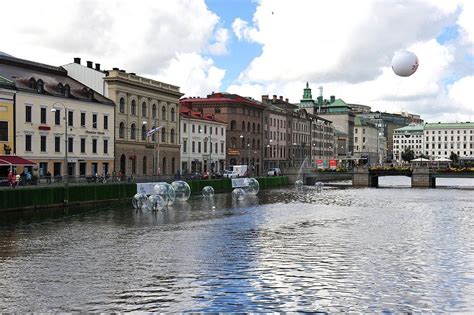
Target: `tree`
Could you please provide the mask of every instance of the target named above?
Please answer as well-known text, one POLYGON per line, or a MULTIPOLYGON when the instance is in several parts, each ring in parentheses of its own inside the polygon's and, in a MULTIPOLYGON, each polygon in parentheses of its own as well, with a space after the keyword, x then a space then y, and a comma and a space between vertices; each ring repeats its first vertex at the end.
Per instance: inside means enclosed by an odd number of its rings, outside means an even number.
POLYGON ((454 152, 451 152, 449 159, 453 162, 453 165, 458 165, 459 160, 459 156, 454 152))
POLYGON ((414 151, 409 148, 405 148, 404 152, 402 152, 401 156, 403 161, 409 162, 415 158, 415 154, 414 151))

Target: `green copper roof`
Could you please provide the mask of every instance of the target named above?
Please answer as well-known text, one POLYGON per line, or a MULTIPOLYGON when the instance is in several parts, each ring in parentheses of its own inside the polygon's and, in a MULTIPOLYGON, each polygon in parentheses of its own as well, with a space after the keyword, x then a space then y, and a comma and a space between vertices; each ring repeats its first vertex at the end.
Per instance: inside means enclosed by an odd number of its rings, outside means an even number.
POLYGON ((425 129, 452 129, 459 128, 463 129, 474 128, 474 122, 460 122, 458 123, 426 123, 425 125, 425 129))
POLYGON ((309 88, 309 85, 307 81, 306 85, 306 89, 305 87, 302 101, 305 100, 311 100, 312 102, 313 98, 312 100, 311 88, 309 88))
POLYGON ((400 128, 398 128, 393 131, 396 133, 403 133, 418 132, 422 132, 424 128, 424 126, 422 125, 410 125, 400 128))
POLYGON ((0 77, 0 85, 13 88, 15 87, 15 84, 11 81, 1 76, 0 77))
POLYGON ((346 104, 342 99, 336 99, 334 102, 329 104, 329 106, 348 106, 347 102, 346 104))

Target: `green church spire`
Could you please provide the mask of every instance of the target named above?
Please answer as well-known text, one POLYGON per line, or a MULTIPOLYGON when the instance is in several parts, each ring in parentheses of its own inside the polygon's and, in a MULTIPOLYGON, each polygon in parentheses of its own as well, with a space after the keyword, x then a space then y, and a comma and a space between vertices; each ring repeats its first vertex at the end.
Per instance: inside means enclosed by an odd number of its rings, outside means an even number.
POLYGON ((303 99, 301 100, 312 100, 311 88, 309 88, 309 85, 307 81, 306 85, 306 89, 305 87, 304 92, 303 99))

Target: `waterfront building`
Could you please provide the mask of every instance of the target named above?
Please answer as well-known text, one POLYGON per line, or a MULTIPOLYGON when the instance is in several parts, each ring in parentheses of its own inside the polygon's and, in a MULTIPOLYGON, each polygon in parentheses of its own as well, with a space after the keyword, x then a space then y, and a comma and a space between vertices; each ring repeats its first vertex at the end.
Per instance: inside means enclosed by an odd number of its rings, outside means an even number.
POLYGON ((96 63, 94 68, 93 61, 87 61, 87 66, 81 65, 81 58, 74 58, 74 62, 63 66, 75 79, 96 89, 103 95, 110 97, 116 103, 115 122, 116 141, 115 146, 115 157, 118 171, 124 174, 129 174, 141 176, 170 175, 176 173, 180 166, 180 162, 179 105, 179 98, 183 95, 178 86, 150 79, 116 68, 106 71, 101 70, 100 65, 96 63), (163 127, 149 138, 146 132, 157 127, 163 127))
POLYGON ((365 160, 369 165, 378 164, 381 155, 379 150, 380 146, 379 135, 379 130, 377 125, 369 120, 358 116, 356 116, 354 122, 354 157, 365 160))
POLYGON ((251 98, 243 97, 239 95, 221 92, 217 92, 211 94, 204 98, 198 97, 194 97, 184 98, 180 100, 180 105, 185 106, 206 115, 213 115, 218 120, 227 123, 226 138, 226 158, 225 169, 232 165, 248 165, 253 175, 257 176, 262 174, 262 147, 263 143, 262 138, 263 113, 265 105, 251 98))
POLYGON ((212 115, 204 115, 200 112, 195 111, 182 105, 180 109, 181 143, 181 173, 184 174, 198 172, 223 172, 225 168, 226 146, 226 130, 227 124, 218 120, 212 115))
POLYGON ((440 123, 426 123, 423 130, 424 136, 423 138, 424 142, 423 146, 425 155, 434 160, 445 159, 449 159, 452 153, 456 154, 459 158, 472 158, 474 155, 474 122, 444 123, 438 122, 440 123))
POLYGON ((15 85, 12 81, 0 76, 0 155, 6 155, 15 154, 14 145, 15 145, 14 128, 14 103, 15 85))
POLYGON ((65 69, 8 56, 0 56, 0 75, 15 84, 14 108, 15 122, 15 134, 14 153, 37 163, 38 169, 30 168, 30 172, 43 176, 49 171, 53 176, 63 176, 66 168, 71 180, 75 177, 111 173, 114 168, 114 102, 70 77, 65 69))
POLYGON ((424 153, 423 140, 423 125, 411 124, 410 125, 400 128, 394 130, 393 141, 393 154, 394 160, 399 164, 403 164, 402 153, 406 150, 413 150, 415 157, 419 157, 424 153))

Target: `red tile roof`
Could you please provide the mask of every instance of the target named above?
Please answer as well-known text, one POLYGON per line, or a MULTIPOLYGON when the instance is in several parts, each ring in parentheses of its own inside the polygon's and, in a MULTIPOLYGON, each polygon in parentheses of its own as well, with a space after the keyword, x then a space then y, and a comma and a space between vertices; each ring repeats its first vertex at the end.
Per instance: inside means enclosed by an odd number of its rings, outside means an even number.
POLYGON ((181 107, 180 110, 180 114, 182 117, 202 120, 214 122, 223 123, 225 124, 227 122, 216 119, 212 114, 204 114, 204 115, 200 112, 199 111, 195 111, 186 107, 181 107))

